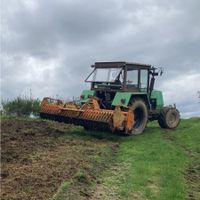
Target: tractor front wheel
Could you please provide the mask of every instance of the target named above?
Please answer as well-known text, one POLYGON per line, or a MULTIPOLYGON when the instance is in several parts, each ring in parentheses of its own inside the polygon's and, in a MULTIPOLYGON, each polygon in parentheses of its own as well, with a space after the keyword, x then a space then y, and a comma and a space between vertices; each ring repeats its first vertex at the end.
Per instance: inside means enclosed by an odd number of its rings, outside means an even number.
POLYGON ((148 112, 147 107, 145 103, 142 99, 135 99, 132 103, 132 107, 134 114, 134 118, 135 124, 134 122, 133 128, 130 134, 136 135, 141 134, 144 130, 146 126, 148 119, 148 112))
POLYGON ((174 129, 179 125, 180 121, 180 116, 179 112, 176 108, 172 107, 166 107, 161 110, 160 115, 158 121, 159 124, 161 128, 170 129, 174 129))

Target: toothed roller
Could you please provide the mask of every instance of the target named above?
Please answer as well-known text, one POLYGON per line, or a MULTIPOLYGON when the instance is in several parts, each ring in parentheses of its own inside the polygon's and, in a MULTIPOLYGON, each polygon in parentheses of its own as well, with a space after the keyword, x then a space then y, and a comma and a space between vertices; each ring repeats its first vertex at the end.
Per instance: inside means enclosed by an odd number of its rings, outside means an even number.
POLYGON ((65 104, 60 100, 56 99, 48 98, 44 98, 41 104, 40 116, 43 118, 71 124, 80 125, 87 129, 106 130, 111 130, 113 131, 118 130, 122 131, 126 133, 130 132, 134 124, 134 115, 132 110, 130 108, 127 112, 121 111, 120 106, 116 106, 115 110, 111 110, 101 109, 97 99, 92 97, 85 103, 81 107, 72 102, 65 104), (55 103, 51 104, 52 99, 55 103))

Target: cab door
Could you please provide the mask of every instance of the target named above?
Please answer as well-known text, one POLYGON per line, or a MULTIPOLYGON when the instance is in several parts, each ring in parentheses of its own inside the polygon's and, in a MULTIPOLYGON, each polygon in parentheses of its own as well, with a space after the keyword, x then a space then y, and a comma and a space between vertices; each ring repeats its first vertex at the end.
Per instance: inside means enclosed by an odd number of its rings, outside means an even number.
POLYGON ((139 88, 141 92, 147 92, 148 88, 148 70, 146 69, 140 69, 140 74, 139 78, 140 76, 139 81, 139 88))

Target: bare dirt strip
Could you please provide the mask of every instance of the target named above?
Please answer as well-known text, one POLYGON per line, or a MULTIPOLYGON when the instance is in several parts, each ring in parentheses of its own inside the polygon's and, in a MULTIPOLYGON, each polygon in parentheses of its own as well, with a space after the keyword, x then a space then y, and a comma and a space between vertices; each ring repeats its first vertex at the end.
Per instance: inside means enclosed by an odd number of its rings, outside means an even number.
POLYGON ((91 185, 97 183, 98 183, 98 176, 102 170, 107 168, 115 153, 119 143, 105 139, 100 139, 93 137, 81 137, 80 135, 76 135, 76 128, 73 126, 60 123, 37 120, 20 120, 10 119, 1 121, 1 199, 39 199, 48 199, 53 197, 59 191, 62 184, 66 181, 70 186, 66 194, 65 199, 89 199, 93 193, 91 185))

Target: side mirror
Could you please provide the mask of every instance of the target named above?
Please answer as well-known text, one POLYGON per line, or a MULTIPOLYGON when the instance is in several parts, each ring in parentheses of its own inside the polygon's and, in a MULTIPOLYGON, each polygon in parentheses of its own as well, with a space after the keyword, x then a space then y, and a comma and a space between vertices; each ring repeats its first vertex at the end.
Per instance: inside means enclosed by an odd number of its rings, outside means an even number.
POLYGON ((163 68, 158 68, 160 69, 159 74, 161 77, 164 72, 163 68))
POLYGON ((150 88, 149 86, 150 92, 150 94, 153 90, 155 82, 155 78, 153 77, 152 76, 150 83, 150 88))

